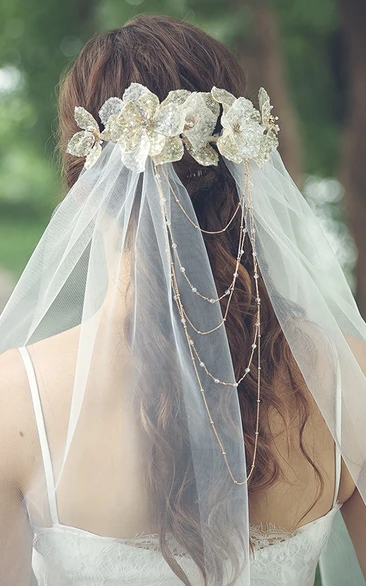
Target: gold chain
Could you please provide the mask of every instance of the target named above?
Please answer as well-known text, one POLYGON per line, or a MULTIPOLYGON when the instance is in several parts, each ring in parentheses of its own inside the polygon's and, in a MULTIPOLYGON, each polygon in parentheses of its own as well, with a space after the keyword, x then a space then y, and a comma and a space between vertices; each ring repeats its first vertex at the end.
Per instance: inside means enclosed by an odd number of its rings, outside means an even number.
MULTIPOLYGON (((254 471, 258 446, 261 394, 260 396, 261 368, 260 361, 261 355, 260 340, 261 342, 260 301, 258 282, 258 268, 256 255, 254 218, 252 202, 250 166, 245 159, 245 176, 246 180, 243 193, 240 199, 237 210, 227 226, 222 230, 215 233, 220 233, 226 230, 233 220, 240 206, 242 210, 239 243, 239 251, 242 250, 245 234, 243 227, 244 219, 244 193, 247 186, 250 235, 252 246, 257 309, 255 334, 249 364, 241 378, 234 383, 220 381, 210 373, 198 354, 187 327, 187 321, 198 334, 206 334, 211 333, 221 327, 225 322, 234 289, 241 257, 238 252, 237 262, 233 282, 230 287, 230 293, 228 302, 222 322, 218 326, 207 332, 202 332, 195 328, 188 316, 182 304, 174 261, 169 245, 169 235, 173 245, 175 243, 167 213, 166 204, 158 170, 154 163, 156 177, 160 195, 164 227, 167 226, 166 237, 171 269, 172 287, 177 307, 184 329, 193 366, 209 421, 219 446, 231 479, 236 485, 242 485, 248 482, 254 471), (214 381, 223 385, 237 387, 249 372, 254 352, 258 348, 258 358, 256 424, 252 464, 245 480, 237 480, 234 475, 230 466, 224 446, 215 426, 198 371, 196 357, 199 364, 214 381)), ((163 165, 163 174, 176 201, 193 226, 197 226, 188 216, 175 193, 167 176, 163 165)), ((203 296, 202 297, 212 303, 221 299, 225 296, 212 300, 203 296)), ((182 271, 179 257, 177 257, 181 272, 185 275, 186 270, 182 271)), ((207 233, 214 233, 202 230, 201 231, 207 233)), ((174 253, 177 247, 173 247, 174 253)), ((191 282, 187 280, 192 287, 191 282)))
MULTIPOLYGON (((222 229, 218 231, 208 231, 203 229, 197 224, 192 220, 182 205, 178 197, 172 187, 168 177, 166 174, 164 166, 162 166, 162 171, 168 184, 171 191, 177 203, 186 217, 193 226, 198 230, 204 233, 213 235, 222 233, 226 231, 233 221, 241 205, 240 201, 232 217, 226 226, 222 229)), ((156 164, 155 166, 155 172, 156 170, 156 164)))

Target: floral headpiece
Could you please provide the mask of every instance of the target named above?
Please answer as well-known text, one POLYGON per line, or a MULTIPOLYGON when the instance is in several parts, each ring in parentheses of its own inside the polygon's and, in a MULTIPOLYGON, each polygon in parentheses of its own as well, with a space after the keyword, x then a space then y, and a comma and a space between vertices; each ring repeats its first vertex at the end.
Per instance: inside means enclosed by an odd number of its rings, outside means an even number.
POLYGON ((256 109, 251 101, 243 97, 236 98, 226 90, 213 87, 211 92, 192 92, 182 89, 170 91, 165 100, 160 104, 159 98, 146 87, 138 83, 132 83, 125 91, 122 98, 111 97, 104 103, 99 112, 100 119, 105 129, 100 133, 99 125, 92 115, 82 107, 75 107, 75 120, 82 130, 73 135, 68 144, 67 153, 79 157, 86 157, 85 166, 88 170, 93 166, 101 154, 103 141, 119 143, 123 165, 138 173, 144 171, 147 157, 151 155, 156 165, 180 160, 184 153, 184 146, 195 160, 202 166, 218 165, 218 153, 210 144, 215 143, 220 154, 237 164, 245 160, 254 160, 261 168, 278 145, 277 134, 279 130, 276 117, 271 114, 272 108, 268 94, 262 87, 259 91, 259 110, 256 109), (214 133, 220 113, 220 105, 222 105, 221 124, 222 130, 219 135, 214 133))

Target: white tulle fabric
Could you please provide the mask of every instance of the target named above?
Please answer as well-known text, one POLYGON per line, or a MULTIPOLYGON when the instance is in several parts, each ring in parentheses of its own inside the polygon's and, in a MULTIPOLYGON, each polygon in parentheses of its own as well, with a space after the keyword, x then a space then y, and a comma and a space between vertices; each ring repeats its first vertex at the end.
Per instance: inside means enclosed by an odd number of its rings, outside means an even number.
MULTIPOLYGON (((123 166, 118 145, 108 143, 93 168, 85 171, 56 210, 0 319, 0 351, 26 347, 34 349, 70 331, 78 331, 67 351, 68 366, 65 388, 49 387, 39 389, 52 459, 52 475, 45 478, 43 466, 34 472, 25 499, 36 534, 34 563, 41 584, 59 585, 164 584, 176 584, 159 552, 56 525, 48 530, 53 513, 47 504, 53 481, 60 519, 72 519, 79 514, 83 517, 82 530, 102 519, 105 535, 121 515, 117 487, 122 487, 123 429, 113 404, 130 411, 135 427, 127 447, 135 449, 143 471, 151 462, 167 481, 160 484, 160 493, 145 497, 165 504, 167 497, 179 502, 181 488, 188 485, 185 505, 195 512, 195 525, 191 530, 201 548, 205 571, 220 577, 208 585, 227 586, 240 566, 237 586, 291 584, 310 585, 319 554, 330 533, 332 514, 287 540, 254 549, 257 557, 251 559, 247 484, 233 484, 202 399, 187 341, 172 293, 169 237, 161 203, 165 199, 168 219, 186 274, 176 268, 183 306, 198 332, 213 330, 208 336, 190 330, 197 352, 211 373, 221 381, 236 382, 225 327, 216 327, 223 319, 219 302, 208 303, 192 291, 184 276, 209 300, 219 296, 202 233, 192 225, 198 222, 191 199, 171 163, 163 165, 158 181, 151 157, 140 175, 123 166), (156 429, 165 443, 164 458, 172 456, 168 446, 174 446, 174 486, 151 440, 156 429), (183 213, 171 193, 172 187, 187 215, 183 213), (100 470, 109 470, 101 479, 100 470)), ((362 496, 366 501, 366 379, 347 341, 352 338, 366 344, 366 328, 341 269, 316 218, 290 178, 277 152, 261 169, 250 162, 258 266, 272 306, 307 385, 362 496), (337 417, 340 403, 342 412, 340 427, 337 417)), ((218 384, 200 369, 208 405, 235 479, 244 480, 247 475, 241 417, 236 387, 218 384)), ((244 165, 227 162, 228 168, 247 207, 244 165)), ((0 563, 16 545, 16 526, 0 552, 0 563)), ((196 568, 184 554, 178 561, 194 577, 196 568)), ((65 354, 55 358, 52 368, 64 374, 65 354)), ((328 557, 337 549, 326 548, 328 557)), ((340 580, 330 586, 345 586, 340 580)))
MULTIPOLYGON (((35 372, 28 351, 24 348, 20 348, 28 378, 36 419, 46 477, 48 481, 48 501, 53 523, 51 527, 34 527, 33 554, 32 566, 39 585, 68 586, 97 586, 101 584, 108 586, 128 584, 133 586, 152 585, 173 586, 181 584, 159 553, 159 544, 157 535, 147 535, 128 540, 104 537, 73 527, 69 527, 59 523, 53 480, 52 459, 49 449, 35 372)), ((313 586, 317 564, 330 536, 335 515, 341 506, 336 502, 340 484, 341 454, 336 450, 336 479, 332 509, 325 515, 301 527, 292 533, 274 526, 251 526, 250 535, 254 551, 250 565, 250 586, 293 586, 313 586)), ((194 562, 171 535, 169 541, 172 550, 194 586, 204 584, 194 562)), ((337 413, 339 427, 341 413, 337 413)))
MULTIPOLYGON (((172 572, 159 553, 157 539, 147 536, 128 541, 101 537, 77 529, 56 525, 49 529, 35 528, 33 566, 39 585, 66 586, 118 586, 126 585, 135 586, 149 585, 166 586, 180 586, 181 582, 172 572)), ((264 532, 259 529, 252 528, 251 533, 255 549, 253 559, 250 565, 250 586, 314 586, 316 569, 321 553, 327 545, 332 529, 334 517, 339 508, 338 504, 325 516, 312 522, 289 536, 286 532, 274 528, 264 532)), ((194 586, 201 586, 203 582, 192 560, 179 551, 179 545, 172 541, 171 546, 172 550, 177 550, 177 557, 194 586)))

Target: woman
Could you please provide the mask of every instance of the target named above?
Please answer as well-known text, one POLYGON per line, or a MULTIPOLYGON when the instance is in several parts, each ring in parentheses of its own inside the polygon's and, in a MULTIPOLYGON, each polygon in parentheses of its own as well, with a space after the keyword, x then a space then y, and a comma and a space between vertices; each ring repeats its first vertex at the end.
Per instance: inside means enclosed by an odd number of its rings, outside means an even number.
MULTIPOLYGON (((265 90, 260 90, 258 111, 245 96, 245 78, 236 60, 225 47, 190 24, 165 17, 138 17, 119 29, 97 35, 85 46, 61 84, 59 115, 63 168, 69 193, 59 205, 0 319, 1 425, 0 575, 7 586, 29 584, 31 565, 39 584, 65 585, 226 584, 311 586, 320 555, 327 573, 325 549, 340 507, 353 542, 351 572, 366 572, 365 444, 366 330, 343 275, 314 216, 288 176, 276 151, 279 129, 265 90)), ((346 584, 338 572, 337 584, 346 584)))

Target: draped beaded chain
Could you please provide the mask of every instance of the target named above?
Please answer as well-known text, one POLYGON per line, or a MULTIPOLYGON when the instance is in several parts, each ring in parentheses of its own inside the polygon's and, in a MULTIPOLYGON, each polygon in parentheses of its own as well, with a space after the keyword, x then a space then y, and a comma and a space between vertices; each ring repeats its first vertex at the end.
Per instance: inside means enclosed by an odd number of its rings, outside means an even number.
POLYGON ((235 270, 232 280, 224 294, 215 298, 209 298, 199 291, 186 273, 186 270, 181 261, 169 218, 161 181, 161 176, 156 163, 154 163, 155 175, 160 195, 160 201, 170 266, 171 270, 171 282, 173 295, 184 331, 190 355, 204 405, 212 429, 232 481, 238 485, 246 484, 252 476, 255 466, 258 445, 261 395, 260 391, 261 375, 260 351, 261 329, 260 299, 258 281, 259 276, 258 270, 254 218, 252 199, 251 171, 248 160, 244 160, 245 174, 244 188, 239 198, 239 202, 235 211, 229 222, 223 229, 216 231, 210 231, 204 230, 192 220, 184 209, 168 178, 164 165, 161 165, 161 172, 178 206, 190 222, 196 229, 208 234, 219 234, 225 232, 231 224, 240 208, 241 212, 238 248, 235 270), (224 326, 228 314, 238 275, 238 270, 244 250, 244 241, 247 233, 252 246, 252 250, 257 311, 256 314, 255 331, 248 364, 244 372, 237 381, 233 382, 221 380, 209 370, 199 354, 189 331, 187 324, 199 335, 207 335, 224 326), (201 368, 217 384, 237 388, 250 371, 254 353, 256 349, 258 353, 257 370, 257 389, 256 418, 253 457, 249 472, 245 479, 237 479, 232 471, 223 442, 218 432, 207 401, 206 392, 202 384, 200 373, 201 368), (213 304, 228 296, 228 300, 223 317, 219 324, 210 330, 202 331, 195 326, 185 310, 180 293, 174 259, 176 259, 179 270, 187 282, 193 294, 197 295, 205 301, 213 304), (247 194, 247 202, 244 201, 247 194))
POLYGON ((81 106, 75 108, 74 118, 80 129, 68 142, 67 153, 77 157, 85 157, 85 168, 90 169, 101 156, 103 143, 108 142, 118 143, 121 153, 121 162, 134 173, 144 173, 148 156, 152 158, 158 187, 169 261, 171 268, 171 283, 173 294, 185 333, 192 362, 208 417, 230 475, 235 484, 246 484, 254 471, 258 445, 260 405, 260 341, 261 335, 260 302, 254 219, 252 200, 252 181, 249 161, 261 167, 270 159, 272 152, 278 148, 278 117, 271 114, 272 108, 268 94, 264 88, 260 88, 258 95, 259 111, 248 98, 235 96, 223 88, 212 87, 211 92, 193 92, 183 89, 171 90, 161 104, 157 95, 141 84, 133 82, 124 92, 122 98, 113 96, 106 100, 99 111, 99 117, 105 129, 101 132, 98 123, 90 113, 81 106), (246 234, 248 234, 252 247, 257 310, 254 336, 248 366, 236 382, 223 381, 209 370, 197 350, 187 325, 198 335, 209 335, 225 325, 236 284, 246 234), (245 172, 244 187, 233 215, 225 227, 217 231, 204 230, 191 218, 182 205, 170 182, 164 165, 182 160, 185 149, 202 168, 188 174, 187 179, 203 175, 206 167, 218 164, 219 154, 237 164, 244 164, 245 172), (215 298, 205 296, 195 285, 182 263, 169 219, 158 166, 162 169, 162 174, 177 205, 194 228, 205 234, 216 235, 227 231, 241 209, 240 229, 235 270, 232 279, 223 295, 215 298), (237 387, 249 373, 256 348, 258 353, 256 428, 255 432, 253 458, 247 479, 237 481, 232 472, 223 443, 218 433, 207 402, 199 372, 200 368, 217 384, 229 387, 237 387), (219 324, 207 331, 201 331, 195 326, 183 305, 178 284, 175 262, 194 295, 213 305, 228 296, 224 314, 219 324), (219 120, 222 128, 218 134, 216 128, 219 120))

